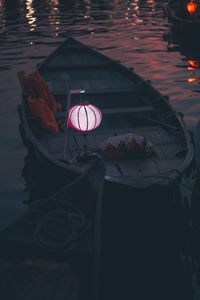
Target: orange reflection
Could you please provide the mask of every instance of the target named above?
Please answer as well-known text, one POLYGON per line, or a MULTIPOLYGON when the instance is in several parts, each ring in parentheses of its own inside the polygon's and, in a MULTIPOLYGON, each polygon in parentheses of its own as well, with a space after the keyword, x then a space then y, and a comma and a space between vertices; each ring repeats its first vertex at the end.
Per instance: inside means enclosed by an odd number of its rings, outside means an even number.
POLYGON ((55 33, 55 34, 53 35, 58 36, 58 32, 56 31, 58 31, 60 27, 59 28, 60 22, 60 17, 59 12, 60 12, 58 7, 59 3, 59 1, 57 0, 52 0, 49 2, 50 8, 50 13, 48 18, 49 22, 50 25, 54 27, 55 33))
POLYGON ((192 82, 199 80, 198 76, 197 78, 188 78, 187 82, 189 83, 192 82))
POLYGON ((193 67, 199 68, 197 67, 199 67, 199 63, 197 61, 193 60, 188 60, 188 63, 193 67))
POLYGON ((36 23, 35 25, 37 19, 34 16, 35 11, 33 7, 33 0, 27 0, 26 3, 26 8, 28 12, 27 11, 26 17, 28 21, 28 23, 30 26, 30 31, 34 31, 35 28, 33 27, 36 27, 36 23))
POLYGON ((139 4, 139 0, 133 0, 135 1, 131 1, 126 3, 127 9, 128 12, 125 12, 125 18, 126 20, 130 19, 131 22, 129 23, 132 25, 136 25, 136 23, 142 23, 143 21, 142 17, 141 19, 139 15, 140 14, 139 9, 140 9, 139 4))
POLYGON ((59 4, 58 0, 51 0, 50 3, 51 9, 56 12, 57 11, 59 11, 58 7, 57 7, 59 4))

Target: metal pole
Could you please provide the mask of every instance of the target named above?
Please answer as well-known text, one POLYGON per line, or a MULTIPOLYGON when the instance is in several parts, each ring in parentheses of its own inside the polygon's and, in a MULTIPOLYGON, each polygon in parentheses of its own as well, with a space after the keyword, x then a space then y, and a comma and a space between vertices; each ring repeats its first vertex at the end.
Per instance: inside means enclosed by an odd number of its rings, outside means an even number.
POLYGON ((69 151, 69 141, 68 137, 69 137, 68 133, 68 129, 69 125, 68 124, 69 112, 71 99, 71 95, 74 94, 85 93, 85 90, 81 89, 80 90, 76 89, 78 90, 70 90, 67 96, 66 114, 65 121, 64 138, 64 145, 63 158, 66 159, 66 149, 68 145, 68 153, 69 151))

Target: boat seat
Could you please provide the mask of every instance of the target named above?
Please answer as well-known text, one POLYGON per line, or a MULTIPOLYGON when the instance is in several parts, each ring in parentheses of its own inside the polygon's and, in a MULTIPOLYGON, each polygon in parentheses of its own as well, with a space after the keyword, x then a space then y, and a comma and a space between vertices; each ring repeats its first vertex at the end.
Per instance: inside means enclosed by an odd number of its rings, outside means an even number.
POLYGON ((102 112, 103 115, 111 115, 115 114, 119 115, 124 114, 136 114, 147 113, 151 113, 155 111, 153 107, 151 106, 145 106, 141 107, 131 107, 115 108, 103 109, 102 112))
MULTIPOLYGON (((102 109, 101 111, 103 115, 103 116, 108 115, 115 115, 132 114, 137 114, 148 113, 152 113, 156 111, 152 106, 144 106, 142 107, 130 107, 116 108, 102 109)), ((64 112, 55 112, 54 115, 56 119, 62 119, 66 117, 66 113, 64 112)))
POLYGON ((58 77, 54 78, 52 74, 50 73, 47 78, 44 77, 50 89, 55 96, 65 97, 68 92, 73 89, 83 89, 83 87, 87 90, 87 94, 91 95, 96 94, 106 94, 129 93, 137 93, 137 89, 142 89, 146 81, 142 79, 134 83, 129 80, 131 79, 115 78, 110 79, 108 78, 101 79, 83 80, 85 79, 80 80, 77 87, 77 81, 72 79, 68 70, 62 70, 62 76, 58 78, 58 77))

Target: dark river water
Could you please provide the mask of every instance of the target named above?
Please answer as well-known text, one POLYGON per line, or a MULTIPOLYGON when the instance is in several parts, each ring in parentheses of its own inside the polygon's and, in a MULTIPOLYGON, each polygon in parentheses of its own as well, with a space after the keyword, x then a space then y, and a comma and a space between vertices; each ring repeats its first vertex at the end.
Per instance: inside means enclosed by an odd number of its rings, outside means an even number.
POLYGON ((58 46, 64 39, 65 35, 69 34, 84 43, 119 61, 127 67, 133 67, 137 73, 146 79, 150 79, 153 85, 161 92, 170 96, 170 101, 177 111, 182 111, 187 125, 193 129, 199 117, 200 107, 199 95, 200 89, 200 55, 191 41, 182 39, 181 34, 175 34, 163 10, 168 1, 149 0, 10 0, 0 0, 0 139, 0 155, 1 159, 0 166, 1 173, 0 188, 0 230, 21 216, 26 209, 22 201, 28 199, 28 194, 25 190, 25 181, 21 175, 26 151, 21 141, 18 130, 18 123, 17 106, 21 100, 21 93, 17 77, 17 71, 22 70, 30 73, 36 68, 36 64, 40 62, 58 46))

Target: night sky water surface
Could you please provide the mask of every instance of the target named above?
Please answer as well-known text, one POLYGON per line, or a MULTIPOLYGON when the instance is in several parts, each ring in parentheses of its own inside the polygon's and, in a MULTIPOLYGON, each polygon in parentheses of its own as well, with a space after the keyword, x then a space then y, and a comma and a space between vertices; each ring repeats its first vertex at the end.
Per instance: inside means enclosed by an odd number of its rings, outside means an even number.
POLYGON ((17 106, 21 101, 21 92, 17 77, 17 71, 24 70, 30 73, 36 68, 36 64, 40 62, 56 48, 63 41, 66 34, 72 36, 108 56, 119 61, 127 67, 133 67, 136 72, 146 79, 150 79, 153 85, 161 92, 170 96, 171 102, 175 109, 184 113, 186 124, 192 129, 199 118, 200 106, 199 96, 200 88, 199 58, 192 44, 188 48, 188 41, 181 38, 179 34, 175 35, 163 11, 166 1, 144 0, 71 0, 67 1, 61 0, 0 0, 0 141, 1 172, 0 189, 0 230, 22 216, 26 208, 22 201, 28 199, 28 194, 25 190, 25 181, 21 176, 26 150, 22 143, 18 130, 18 123, 17 106))

